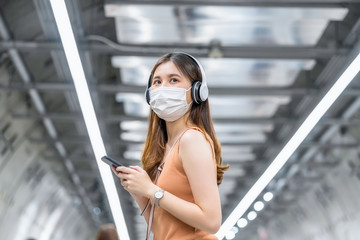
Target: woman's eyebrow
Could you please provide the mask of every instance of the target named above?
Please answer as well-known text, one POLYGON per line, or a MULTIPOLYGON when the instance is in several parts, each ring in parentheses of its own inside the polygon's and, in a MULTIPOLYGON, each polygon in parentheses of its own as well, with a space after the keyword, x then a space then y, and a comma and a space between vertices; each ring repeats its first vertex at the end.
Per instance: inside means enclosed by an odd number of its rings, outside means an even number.
POLYGON ((182 77, 178 74, 170 74, 167 76, 172 77, 182 77))
MULTIPOLYGON (((168 74, 168 78, 174 77, 178 77, 181 78, 181 75, 174 73, 170 74, 168 74)), ((155 79, 160 79, 161 77, 157 75, 156 75, 152 78, 155 79)))

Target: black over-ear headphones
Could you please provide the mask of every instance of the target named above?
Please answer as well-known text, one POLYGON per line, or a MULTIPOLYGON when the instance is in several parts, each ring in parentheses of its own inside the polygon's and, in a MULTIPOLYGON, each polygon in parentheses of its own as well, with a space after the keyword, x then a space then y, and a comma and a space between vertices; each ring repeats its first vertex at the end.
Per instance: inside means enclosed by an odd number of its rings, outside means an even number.
MULTIPOLYGON (((202 66, 198 60, 196 58, 189 54, 181 52, 176 52, 179 53, 184 54, 191 58, 192 60, 196 62, 196 63, 200 69, 202 77, 202 82, 198 81, 194 81, 192 85, 191 92, 191 97, 193 101, 197 104, 201 104, 200 103, 205 101, 208 97, 208 93, 209 93, 207 85, 206 76, 202 66)), ((145 92, 145 95, 147 103, 150 104, 150 96, 151 78, 151 74, 148 81, 148 83, 147 88, 145 92)))

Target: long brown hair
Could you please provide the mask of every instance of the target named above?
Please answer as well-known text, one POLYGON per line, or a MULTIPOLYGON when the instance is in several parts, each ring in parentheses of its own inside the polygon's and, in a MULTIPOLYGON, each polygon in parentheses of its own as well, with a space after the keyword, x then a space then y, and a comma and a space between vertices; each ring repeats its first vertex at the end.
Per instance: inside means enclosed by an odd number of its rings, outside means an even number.
MULTIPOLYGON (((144 169, 149 175, 152 178, 154 178, 156 169, 161 162, 164 156, 167 141, 168 141, 165 121, 159 118, 151 108, 149 118, 149 125, 143 153, 141 161, 144 169)), ((210 113, 209 100, 207 100, 199 104, 192 103, 189 116, 187 120, 191 120, 193 124, 194 124, 203 131, 207 133, 213 142, 214 146, 215 157, 217 165, 217 185, 221 184, 223 177, 224 171, 228 169, 228 165, 222 166, 221 147, 220 143, 218 140, 215 133, 210 113)), ((194 60, 190 57, 183 53, 168 53, 161 57, 152 69, 151 75, 149 80, 151 85, 151 80, 156 69, 162 64, 170 61, 174 63, 177 68, 193 83, 195 81, 202 81, 201 70, 194 60)))

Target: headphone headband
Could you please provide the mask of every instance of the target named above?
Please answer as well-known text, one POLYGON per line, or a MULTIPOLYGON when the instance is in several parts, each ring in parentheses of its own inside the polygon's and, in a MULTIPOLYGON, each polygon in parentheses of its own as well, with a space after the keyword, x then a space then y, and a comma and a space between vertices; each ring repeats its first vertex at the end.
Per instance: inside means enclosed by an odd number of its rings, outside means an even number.
POLYGON ((176 53, 181 53, 186 55, 188 56, 195 61, 200 69, 202 77, 202 82, 201 82, 203 86, 207 86, 207 84, 205 72, 201 64, 196 58, 191 55, 187 53, 182 52, 178 52, 176 53))

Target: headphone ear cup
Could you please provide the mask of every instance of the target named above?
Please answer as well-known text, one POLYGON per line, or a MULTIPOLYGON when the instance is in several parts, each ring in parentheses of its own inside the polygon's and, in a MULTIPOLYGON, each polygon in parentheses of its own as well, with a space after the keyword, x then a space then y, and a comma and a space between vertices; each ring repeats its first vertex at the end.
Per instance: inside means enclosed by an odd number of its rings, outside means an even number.
POLYGON ((148 80, 148 82, 147 87, 145 93, 145 97, 148 104, 150 105, 150 94, 151 80, 151 73, 148 80))
POLYGON ((209 93, 209 91, 207 85, 201 84, 200 88, 199 89, 199 98, 201 102, 203 102, 207 100, 209 93))
POLYGON ((192 100, 197 104, 201 103, 202 102, 200 98, 199 91, 201 87, 201 82, 199 81, 195 81, 192 86, 191 93, 192 100))
POLYGON ((145 93, 145 97, 148 104, 150 105, 150 96, 149 89, 150 88, 146 89, 145 93))

